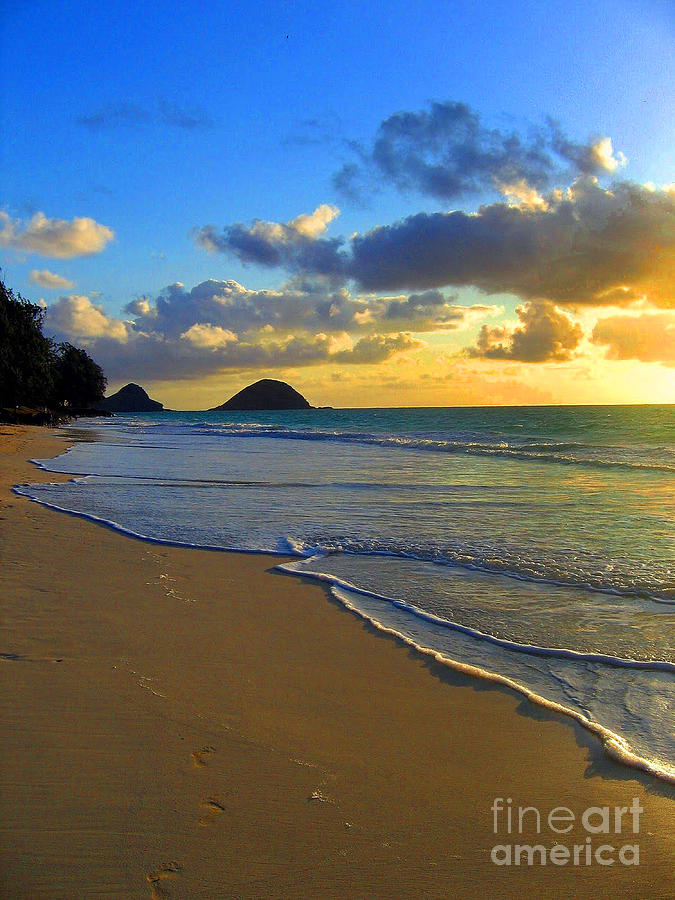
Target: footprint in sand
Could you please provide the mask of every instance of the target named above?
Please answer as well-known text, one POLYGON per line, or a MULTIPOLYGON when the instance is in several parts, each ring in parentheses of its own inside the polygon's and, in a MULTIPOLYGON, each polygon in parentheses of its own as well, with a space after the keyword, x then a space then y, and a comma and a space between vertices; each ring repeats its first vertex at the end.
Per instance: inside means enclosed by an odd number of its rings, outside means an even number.
POLYGON ((0 652, 0 659, 7 661, 47 662, 54 663, 59 663, 63 662, 63 658, 41 657, 29 657, 12 652, 0 652))
POLYGON ((207 798, 206 800, 202 801, 201 806, 203 813, 202 817, 200 818, 199 825, 205 827, 211 824, 213 820, 225 812, 225 805, 220 801, 213 798, 207 798))
POLYGON ((153 900, 162 900, 170 896, 166 882, 179 877, 183 867, 177 862, 173 861, 156 869, 146 875, 146 881, 148 882, 153 900))
POLYGON ((204 767, 208 765, 208 757, 212 754, 216 752, 216 748, 212 746, 206 746, 194 751, 191 754, 191 758, 195 766, 199 768, 204 767))

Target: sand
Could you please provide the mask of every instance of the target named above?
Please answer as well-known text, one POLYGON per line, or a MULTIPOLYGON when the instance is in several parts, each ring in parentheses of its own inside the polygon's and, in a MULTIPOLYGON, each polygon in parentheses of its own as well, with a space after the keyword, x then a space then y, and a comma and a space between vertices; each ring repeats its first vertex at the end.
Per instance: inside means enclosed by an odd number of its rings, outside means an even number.
POLYGON ((0 809, 1 897, 14 898, 417 898, 550 896, 663 898, 673 887, 673 790, 607 759, 598 741, 565 716, 545 712, 511 691, 451 671, 378 632, 335 602, 320 585, 271 571, 279 558, 172 548, 132 539, 90 521, 53 511, 10 493, 12 483, 60 479, 27 463, 27 458, 53 456, 66 447, 66 438, 44 429, 0 426, 0 561, 2 752, 0 809), (499 843, 583 844, 588 833, 577 821, 571 833, 557 836, 544 822, 549 809, 565 805, 579 818, 587 807, 628 806, 636 796, 644 809, 637 836, 624 818, 622 834, 593 835, 593 846, 639 844, 640 865, 495 866, 490 849, 499 843), (513 806, 536 806, 544 816, 542 835, 527 826, 521 835, 493 834, 493 798, 512 798, 513 806))

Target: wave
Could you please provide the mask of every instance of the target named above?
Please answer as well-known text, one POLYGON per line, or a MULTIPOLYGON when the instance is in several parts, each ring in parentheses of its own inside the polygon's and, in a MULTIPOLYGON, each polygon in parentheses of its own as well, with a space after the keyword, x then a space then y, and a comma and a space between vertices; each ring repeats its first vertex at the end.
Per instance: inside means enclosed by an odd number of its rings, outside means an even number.
MULTIPOLYGON (((11 488, 13 493, 52 510, 88 520, 104 526, 112 530, 125 535, 148 543, 166 546, 222 552, 232 552, 259 555, 289 556, 289 552, 282 546, 274 548, 249 549, 244 547, 230 548, 219 545, 155 537, 136 531, 113 520, 80 510, 74 510, 34 496, 25 489, 36 485, 16 485, 11 488)), ((58 482, 46 482, 36 486, 41 487, 63 486, 58 482)), ((78 483, 75 478, 72 483, 78 483)))
MULTIPOLYGON (((490 575, 496 575, 527 583, 576 588, 591 592, 633 599, 637 598, 668 606, 675 605, 674 592, 668 569, 659 570, 654 567, 640 579, 633 570, 615 568, 610 575, 592 557, 584 561, 550 555, 546 558, 503 548, 498 558, 494 548, 462 541, 445 540, 439 546, 425 545, 412 537, 400 540, 331 533, 292 536, 279 529, 267 546, 243 549, 271 553, 280 553, 305 558, 321 554, 345 553, 354 556, 379 556, 420 561, 451 568, 460 568, 490 575)), ((319 485, 308 482, 282 482, 212 479, 187 480, 140 475, 106 476, 104 481, 111 483, 150 485, 168 490, 176 489, 205 490, 211 489, 268 491, 305 489, 327 491, 343 488, 364 493, 376 491, 375 503, 383 492, 400 493, 401 485, 342 482, 331 482, 319 485)), ((34 494, 55 485, 42 484, 17 486, 16 492, 39 500, 34 494)), ((82 486, 101 477, 95 473, 70 473, 75 476, 70 483, 82 486)), ((456 492, 454 487, 434 486, 434 492, 456 492)), ((62 511, 73 511, 50 500, 45 503, 62 511)), ((49 471, 42 462, 36 461, 37 465, 49 471)))
POLYGON ((406 612, 427 623, 450 629, 487 642, 507 650, 516 651, 535 656, 544 656, 573 660, 579 662, 597 662, 621 668, 625 668, 669 672, 675 674, 675 663, 663 660, 640 660, 593 652, 583 652, 565 648, 552 648, 517 642, 495 636, 470 627, 439 617, 405 601, 364 589, 334 575, 301 568, 307 561, 278 564, 276 568, 280 570, 326 582, 332 586, 389 603, 393 606, 406 612))
POLYGON ((382 623, 378 619, 362 610, 349 599, 348 592, 333 586, 332 593, 348 610, 366 620, 379 631, 392 635, 425 656, 430 656, 436 661, 456 671, 510 688, 539 706, 564 715, 573 719, 601 740, 604 750, 609 756, 622 764, 647 773, 668 784, 675 784, 675 770, 659 761, 641 755, 632 748, 627 740, 611 729, 573 709, 559 702, 548 699, 515 679, 462 661, 453 659, 441 652, 425 646, 404 633, 382 623))
POLYGON ((675 473, 675 462, 664 461, 663 456, 670 458, 674 454, 666 448, 645 448, 633 449, 620 446, 606 446, 569 441, 546 441, 522 438, 517 441, 506 441, 497 436, 491 439, 484 434, 460 433, 451 436, 435 437, 416 435, 398 436, 365 432, 293 428, 283 425, 259 423, 216 423, 203 421, 183 424, 143 423, 124 424, 131 429, 162 429, 166 434, 177 428, 197 434, 243 438, 267 437, 275 439, 352 444, 419 451, 476 455, 540 462, 579 465, 601 468, 622 468, 675 473), (652 460, 636 459, 637 453, 658 457, 652 460))
MULTIPOLYGON (((337 539, 309 542, 284 538, 285 544, 289 553, 307 558, 322 554, 343 553, 364 556, 385 556, 433 563, 437 565, 462 568, 491 575, 497 575, 528 583, 577 588, 597 593, 609 594, 614 596, 645 599, 663 605, 675 605, 675 599, 654 592, 654 585, 635 584, 628 587, 610 583, 601 579, 564 577, 551 574, 519 571, 513 560, 505 561, 503 565, 497 565, 493 559, 490 565, 479 558, 479 551, 467 548, 457 548, 454 555, 449 547, 442 552, 436 551, 406 550, 402 548, 393 548, 375 540, 337 539), (466 558, 471 553, 472 559, 466 558)), ((672 594, 672 588, 667 586, 659 589, 672 594)))

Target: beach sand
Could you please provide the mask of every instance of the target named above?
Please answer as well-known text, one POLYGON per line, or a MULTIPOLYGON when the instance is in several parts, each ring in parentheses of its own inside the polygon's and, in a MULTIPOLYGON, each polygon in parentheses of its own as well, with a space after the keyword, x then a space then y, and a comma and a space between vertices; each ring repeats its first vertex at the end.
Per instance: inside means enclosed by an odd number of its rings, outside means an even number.
POLYGON ((2 752, 0 808, 1 896, 9 898, 345 898, 556 897, 666 897, 673 886, 673 789, 607 759, 598 741, 568 718, 546 712, 511 691, 459 674, 415 653, 346 611, 317 584, 270 571, 279 558, 174 548, 135 540, 93 522, 50 510, 10 493, 12 483, 62 478, 29 465, 27 458, 54 456, 67 446, 66 437, 37 428, 0 426, 0 560, 2 752), (593 835, 593 846, 639 844, 640 865, 495 866, 489 851, 500 843, 584 844, 588 832, 579 824, 567 835, 526 827, 522 835, 493 832, 493 798, 512 798, 513 806, 568 807, 579 817, 587 807, 642 805, 639 835, 624 817, 622 834, 593 835))

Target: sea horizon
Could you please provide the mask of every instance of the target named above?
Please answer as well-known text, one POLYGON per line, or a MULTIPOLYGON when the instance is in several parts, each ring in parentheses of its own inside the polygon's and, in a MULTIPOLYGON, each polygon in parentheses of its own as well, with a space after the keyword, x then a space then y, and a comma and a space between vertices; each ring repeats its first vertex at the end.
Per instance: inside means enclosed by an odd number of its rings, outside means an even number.
MULTIPOLYGON (((583 408, 590 407, 607 408, 646 407, 659 406, 668 407, 675 406, 673 402, 654 401, 653 402, 617 403, 544 403, 512 404, 463 404, 415 406, 411 405, 399 406, 311 406, 313 410, 410 410, 478 409, 518 409, 541 408, 583 408)), ((215 407, 202 409, 194 408, 165 408, 156 413, 171 412, 192 413, 216 411, 215 407)), ((145 412, 143 413, 125 413, 120 415, 150 415, 155 413, 145 412)), ((251 412, 266 412, 263 410, 252 410, 251 412)), ((295 412, 292 410, 285 410, 285 412, 295 412)), ((297 412, 302 412, 307 410, 295 410, 297 412)), ((248 412, 242 410, 238 412, 248 412)))

